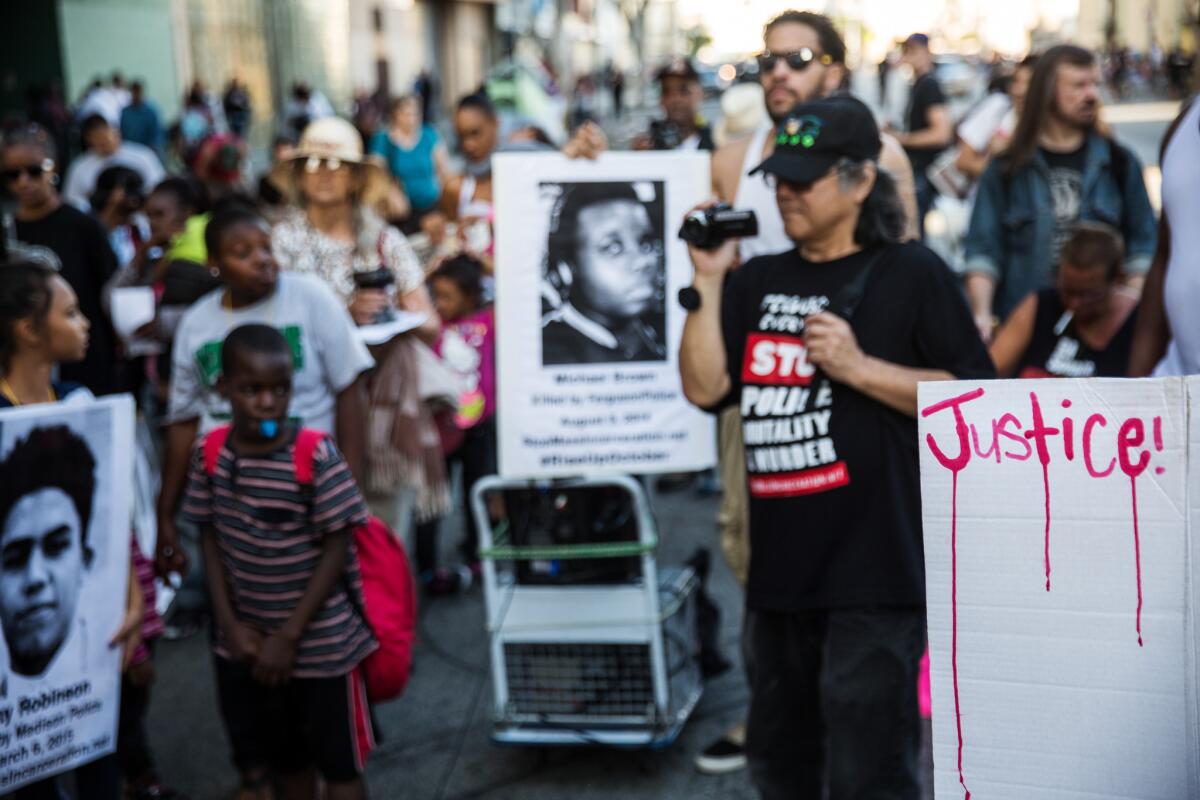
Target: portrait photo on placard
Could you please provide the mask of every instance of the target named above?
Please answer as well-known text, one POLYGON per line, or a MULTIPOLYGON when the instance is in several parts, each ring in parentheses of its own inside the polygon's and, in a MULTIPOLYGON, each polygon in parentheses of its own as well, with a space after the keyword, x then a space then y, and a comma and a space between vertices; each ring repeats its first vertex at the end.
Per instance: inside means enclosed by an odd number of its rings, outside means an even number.
POLYGON ((82 596, 94 573, 104 568, 109 552, 107 519, 111 493, 101 491, 102 457, 111 451, 112 430, 108 413, 99 409, 78 414, 72 421, 51 420, 30 425, 11 421, 0 426, 0 623, 9 672, 26 679, 40 679, 55 662, 83 672, 90 643, 85 624, 80 618, 82 596))
POLYGON ((112 752, 115 747, 122 650, 109 644, 125 615, 131 547, 134 404, 126 395, 74 403, 47 403, 0 411, 0 795, 112 752))
POLYGON ((666 283, 664 229, 664 181, 583 181, 538 183, 539 198, 549 214, 540 305, 542 364, 546 366, 621 363, 650 363, 667 361, 666 318, 666 283))

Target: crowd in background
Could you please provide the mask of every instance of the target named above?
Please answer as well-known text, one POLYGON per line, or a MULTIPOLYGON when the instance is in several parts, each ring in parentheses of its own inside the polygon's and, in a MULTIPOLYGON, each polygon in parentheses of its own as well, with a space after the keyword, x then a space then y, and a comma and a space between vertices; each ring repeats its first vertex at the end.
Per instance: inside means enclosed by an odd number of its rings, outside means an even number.
MULTIPOLYGON (((178 574, 197 592, 202 489, 194 442, 231 412, 218 383, 225 335, 245 325, 280 328, 293 357, 292 407, 305 426, 330 433, 370 511, 413 542, 417 576, 430 595, 464 588, 479 575, 478 540, 471 513, 465 513, 459 560, 438 563, 438 531, 451 512, 451 477, 457 464, 465 487, 496 469, 494 317, 490 306, 494 271, 492 154, 559 149, 571 157, 593 157, 608 146, 595 118, 595 94, 604 87, 621 110, 625 77, 612 68, 576 80, 572 136, 560 149, 540 127, 520 122, 503 130, 496 108, 483 90, 457 99, 451 120, 453 148, 431 123, 438 106, 435 76, 422 72, 410 93, 395 97, 358 95, 346 120, 309 85, 296 84, 281 112, 268 170, 252 176, 246 138, 257 109, 244 84, 233 78, 219 98, 198 82, 189 88, 178 120, 167 126, 141 85, 117 74, 93 84, 70 112, 54 87, 35 98, 27 119, 6 127, 0 169, 12 206, 3 226, 8 259, 50 266, 90 325, 84 353, 45 349, 62 386, 82 386, 94 395, 132 392, 160 456, 157 550, 146 555, 161 575, 178 574), (152 289, 156 316, 129 337, 116 335, 113 293, 130 288, 152 289), (362 344, 357 327, 394 324, 407 315, 414 321, 384 346, 362 344)), ((1100 120, 1100 72, 1119 98, 1135 80, 1163 81, 1177 97, 1186 92, 1181 53, 1096 55, 1066 44, 1003 66, 991 92, 957 125, 951 120, 926 35, 914 34, 901 49, 914 78, 902 126, 884 126, 873 139, 881 171, 894 177, 904 238, 919 238, 939 195, 968 207, 957 276, 969 318, 999 375, 1025 377, 1148 374, 1165 354, 1193 372, 1198 354, 1184 318, 1187 274, 1176 267, 1192 233, 1154 217, 1137 157, 1100 120)), ((800 15, 778 24, 814 28, 821 43, 760 55, 758 94, 730 91, 726 118, 715 128, 703 119, 701 75, 687 59, 674 59, 655 72, 662 113, 632 144, 636 149, 714 151, 714 191, 733 205, 759 207, 761 237, 744 243, 740 259, 791 249, 798 238, 769 220, 776 189, 746 172, 770 153, 793 105, 841 93, 842 83, 797 84, 844 63, 844 45, 813 16, 800 15)), ((1171 217, 1185 220, 1194 194, 1184 183, 1196 142, 1192 123, 1164 160, 1164 200, 1171 217)), ((120 763, 132 797, 172 797, 147 756, 120 763)), ((39 347, 36 332, 3 350, 11 404, 27 401, 16 364, 39 347)), ((247 797, 266 797, 252 744, 230 733, 247 797)), ((744 731, 734 730, 706 756, 714 771, 745 763, 744 731)), ((5 338, 33 311, 0 303, 5 338)), ((29 282, 66 297, 66 290, 29 266, 29 282)), ((816 180, 783 178, 784 191, 811 191, 816 180)), ((183 592, 176 631, 204 606, 187 607, 183 592)), ((770 748, 756 740, 751 757, 768 758, 770 748)), ((722 435, 723 458, 741 450, 722 435)), ((249 341, 265 353, 279 343, 249 341)), ((726 473, 727 494, 742 481, 726 473)))

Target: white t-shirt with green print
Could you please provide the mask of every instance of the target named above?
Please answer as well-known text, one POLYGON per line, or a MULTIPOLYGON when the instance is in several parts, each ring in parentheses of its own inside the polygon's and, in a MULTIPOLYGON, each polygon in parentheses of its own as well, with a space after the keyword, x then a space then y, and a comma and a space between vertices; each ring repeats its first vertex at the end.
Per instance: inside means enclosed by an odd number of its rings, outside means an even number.
POLYGON ((259 303, 232 311, 222 305, 223 287, 204 296, 185 313, 178 328, 173 347, 168 422, 179 422, 200 418, 202 433, 229 419, 229 405, 215 390, 220 372, 220 346, 228 333, 243 324, 262 323, 278 328, 292 345, 295 367, 290 415, 304 426, 335 434, 335 397, 375 363, 357 334, 347 311, 329 288, 315 277, 282 272, 274 293, 259 303))

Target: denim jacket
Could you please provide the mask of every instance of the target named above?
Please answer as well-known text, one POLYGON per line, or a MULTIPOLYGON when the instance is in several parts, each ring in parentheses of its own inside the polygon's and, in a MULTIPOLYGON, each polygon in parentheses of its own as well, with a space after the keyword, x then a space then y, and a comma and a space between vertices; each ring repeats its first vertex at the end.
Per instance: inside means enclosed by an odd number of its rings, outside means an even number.
MULTIPOLYGON (((1055 216, 1050 194, 1048 166, 1039 149, 1032 162, 1010 178, 1003 173, 1003 161, 994 159, 981 177, 965 245, 965 273, 989 275, 997 282, 992 311, 1004 319, 1027 293, 1051 286, 1057 269, 1057 254, 1053 252, 1055 216)), ((1143 274, 1148 270, 1156 242, 1156 221, 1144 185, 1141 163, 1131 151, 1093 132, 1088 139, 1080 205, 1080 219, 1108 223, 1124 236, 1126 257, 1124 268, 1128 274, 1143 274), (1124 157, 1123 175, 1113 174, 1112 150, 1115 146, 1122 149, 1124 157)))

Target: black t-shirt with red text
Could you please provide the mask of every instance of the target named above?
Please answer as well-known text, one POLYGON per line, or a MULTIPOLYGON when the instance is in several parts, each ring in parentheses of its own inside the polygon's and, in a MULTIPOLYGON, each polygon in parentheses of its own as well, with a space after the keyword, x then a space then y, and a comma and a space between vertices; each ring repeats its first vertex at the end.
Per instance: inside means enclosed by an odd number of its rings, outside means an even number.
MULTIPOLYGON (((733 389, 726 402, 740 404, 749 485, 751 556, 747 601, 749 608, 784 611, 818 608, 921 605, 925 598, 916 420, 823 375, 806 360, 803 318, 845 301, 841 295, 871 260, 866 251, 829 262, 809 262, 794 251, 752 259, 731 273, 724 288, 721 319, 733 389)), ((964 379, 994 377, 994 370, 954 277, 939 257, 919 244, 893 245, 879 257, 850 325, 864 353, 900 366, 944 370, 964 379)))

